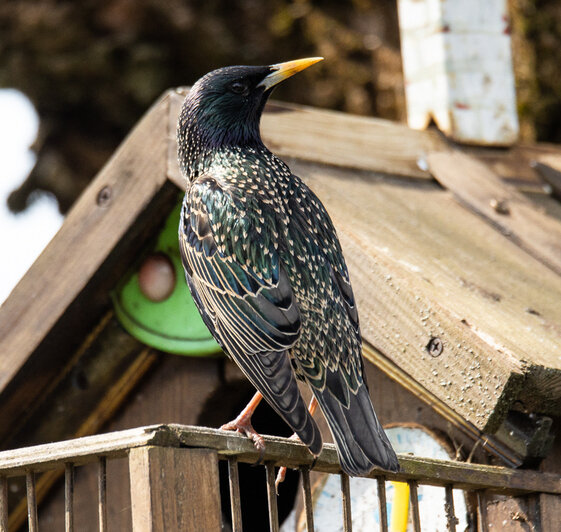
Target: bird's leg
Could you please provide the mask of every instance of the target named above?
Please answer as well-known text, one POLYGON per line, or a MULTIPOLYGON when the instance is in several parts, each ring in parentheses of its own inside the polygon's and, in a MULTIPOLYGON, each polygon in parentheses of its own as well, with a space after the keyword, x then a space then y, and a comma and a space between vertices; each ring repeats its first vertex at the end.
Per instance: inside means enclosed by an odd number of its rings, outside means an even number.
POLYGON ((251 418, 256 408, 261 401, 263 397, 260 392, 256 392, 255 394, 247 405, 235 419, 221 426, 221 430, 236 431, 239 433, 244 434, 253 442, 256 449, 262 454, 265 449, 265 443, 263 437, 255 431, 251 423, 251 418))
MULTIPOLYGON (((278 494, 278 487, 284 480, 286 475, 287 469, 285 466, 281 466, 277 474, 275 485, 278 494)), ((311 415, 313 416, 317 408, 318 404, 314 395, 309 404, 308 409, 311 415)), ((299 440, 299 438, 295 432, 288 438, 294 440, 299 440)))

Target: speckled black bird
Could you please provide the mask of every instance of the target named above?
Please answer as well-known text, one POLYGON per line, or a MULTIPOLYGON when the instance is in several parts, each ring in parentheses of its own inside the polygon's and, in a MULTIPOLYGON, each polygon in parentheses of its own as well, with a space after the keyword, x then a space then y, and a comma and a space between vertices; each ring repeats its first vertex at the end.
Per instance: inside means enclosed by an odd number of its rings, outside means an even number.
MULTIPOLYGON (((364 475, 376 465, 388 470, 399 469, 397 458, 374 412, 364 375, 358 314, 344 258, 332 221, 319 199, 285 164, 264 146, 258 125, 265 104, 275 84, 322 59, 310 58, 268 66, 237 66, 222 68, 209 73, 196 82, 185 99, 178 122, 178 154, 181 171, 188 182, 179 229, 180 247, 188 285, 204 321, 217 341, 242 370, 257 389, 316 456, 321 451, 322 441, 318 427, 304 404, 297 385, 297 377, 308 383, 327 421, 336 442, 342 469, 351 475, 364 475)), ((260 438, 253 430, 248 419, 257 401, 228 428, 246 432, 259 446, 260 438)))

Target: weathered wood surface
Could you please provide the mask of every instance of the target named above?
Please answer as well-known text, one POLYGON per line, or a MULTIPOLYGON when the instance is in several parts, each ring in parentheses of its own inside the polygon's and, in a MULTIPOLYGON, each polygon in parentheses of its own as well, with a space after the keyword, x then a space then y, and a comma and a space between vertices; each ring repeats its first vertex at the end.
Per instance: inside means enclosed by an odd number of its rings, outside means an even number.
POLYGON ((494 224, 502 233, 522 247, 557 273, 561 275, 561 223, 540 211, 533 203, 520 193, 505 183, 485 165, 459 152, 429 153, 428 160, 430 169, 436 179, 446 188, 450 190, 459 201, 494 224))
POLYGON ((0 442, 24 420, 38 403, 38 398, 57 382, 69 358, 109 305, 109 290, 135 258, 151 229, 160 222, 163 209, 169 202, 171 185, 166 184, 167 126, 168 106, 165 99, 156 104, 132 132, 69 213, 62 227, 16 287, 0 309, 0 442))
POLYGON ((561 496, 547 493, 539 494, 539 507, 541 532, 557 532, 561 525, 561 496))
MULTIPOLYGON (((561 305, 561 279, 480 218, 456 203, 450 193, 418 180, 417 186, 371 173, 312 164, 301 159, 331 162, 316 155, 315 148, 306 145, 307 155, 296 151, 284 152, 281 143, 275 144, 273 126, 268 139, 272 149, 281 155, 297 155, 300 159, 289 161, 294 172, 302 177, 320 197, 334 220, 345 252, 359 306, 364 339, 387 357, 389 371, 407 386, 411 385, 411 376, 421 397, 430 404, 436 405, 467 432, 495 431, 516 399, 522 397, 530 409, 540 404, 547 412, 555 413, 561 404, 561 364, 561 305), (433 337, 444 347, 441 356, 432 357, 426 349, 433 337)), ((271 125, 279 116, 292 124, 293 139, 298 139, 306 121, 317 119, 311 111, 290 118, 292 111, 270 114, 271 125)), ((181 188, 184 184, 177 167, 175 142, 171 142, 168 152, 168 176, 181 188)), ((171 136, 183 94, 176 94, 170 103, 170 132, 171 136)), ((314 142, 328 147, 333 143, 317 135, 314 142)), ((530 158, 531 150, 525 149, 518 157, 530 158)), ((384 170, 379 166, 370 163, 363 168, 384 170)), ((349 128, 341 123, 337 127, 346 132, 349 128)), ((513 169, 508 159, 503 167, 513 169)), ((547 220, 548 228, 556 224, 547 220)))
MULTIPOLYGON (((59 466, 63 467, 66 462, 81 464, 96 461, 98 456, 103 455, 109 459, 127 456, 130 450, 145 447, 186 447, 216 450, 219 456, 225 459, 235 455, 240 462, 253 463, 260 459, 260 454, 246 437, 234 433, 209 428, 170 424, 142 427, 114 433, 104 434, 9 451, 0 452, 0 474, 7 476, 17 475, 31 468, 36 471, 59 466)), ((408 481, 413 480, 432 485, 445 486, 451 484, 456 488, 469 490, 488 489, 504 493, 542 493, 561 494, 561 475, 470 463, 415 457, 408 454, 399 454, 401 473, 388 473, 378 469, 373 470, 369 477, 374 479, 382 473, 390 480, 408 481)), ((265 436, 266 448, 262 460, 276 464, 292 467, 307 466, 317 471, 337 474, 341 472, 335 446, 327 443, 316 461, 304 445, 287 438, 265 436)))
POLYGON ((18 431, 13 431, 5 443, 7 448, 15 448, 23 446, 78 437, 93 434, 111 419, 126 397, 145 374, 156 362, 158 358, 156 352, 126 333, 115 317, 113 311, 108 311, 78 349, 60 379, 45 398, 45 404, 40 404, 18 431))
MULTIPOLYGON (((80 347, 58 382, 20 428, 12 433, 5 443, 7 448, 14 448, 52 441, 58 441, 93 434, 109 421, 138 382, 158 359, 153 350, 140 343, 123 330, 110 310, 80 347)), ((51 487, 61 477, 62 471, 47 471, 37 478, 36 487, 37 498, 40 503, 51 487)), ((26 501, 24 497, 10 513, 10 528, 18 529, 26 518, 26 501)))
MULTIPOLYGON (((423 131, 412 130, 403 124, 369 117, 364 117, 278 102, 272 102, 266 106, 261 125, 263 139, 272 151, 282 157, 292 157, 308 161, 344 167, 351 169, 368 170, 406 177, 426 180, 430 178, 426 158, 431 151, 448 149, 449 143, 440 133, 431 129, 423 131)), ((558 146, 545 144, 533 145, 520 144, 508 149, 496 149, 468 147, 462 149, 491 166, 496 173, 522 189, 542 192, 542 181, 530 163, 544 156, 561 156, 561 151, 558 146)), ((189 88, 182 87, 169 92, 170 110, 170 138, 175 136, 176 120, 183 99, 189 88)), ((174 144, 169 151, 170 158, 175 164, 176 148, 174 144)), ((171 176, 175 180, 176 173, 171 176)))
MULTIPOLYGON (((383 179, 373 174, 355 174, 354 179, 341 170, 295 162, 291 168, 306 180, 324 202, 336 225, 349 266, 361 315, 362 332, 365 339, 426 388, 479 428, 483 428, 489 416, 504 414, 495 410, 501 396, 509 403, 514 399, 522 375, 530 374, 530 367, 544 366, 558 371, 561 351, 561 305, 561 279, 482 220, 456 203, 450 193, 432 186, 414 187, 402 182, 383 179), (441 338, 443 349, 441 356, 432 357, 426 349, 432 337, 441 338)), ((551 400, 548 406, 553 412, 557 405, 551 400)))
POLYGON ((7 478, 3 476, 0 476, 0 532, 8 532, 8 517, 9 513, 8 500, 8 487, 7 478))
POLYGON ((132 528, 134 532, 159 532, 174 531, 197 532, 202 530, 212 532, 219 532, 222 528, 217 452, 213 450, 147 446, 131 450, 129 457, 130 483, 131 491, 132 528))
MULTIPOLYGON (((336 112, 277 102, 271 102, 266 107, 261 123, 261 131, 264 142, 275 153, 284 157, 294 157, 306 160, 357 169, 375 170, 385 173, 425 179, 430 179, 430 174, 418 164, 428 152, 444 147, 446 142, 436 131, 415 131, 401 124, 385 120, 357 116, 336 112)), ((176 92, 170 94, 170 130, 174 136, 178 113, 184 97, 188 93, 188 88, 179 88, 176 92)), ((174 146, 170 152, 170 158, 174 160, 178 157, 174 146)))
POLYGON ((97 485, 98 501, 98 526, 100 532, 107 532, 107 457, 103 455, 98 457, 97 485))
POLYGON ((533 495, 520 497, 506 497, 501 495, 489 494, 484 497, 486 508, 486 512, 487 530, 492 531, 499 530, 503 532, 558 532, 560 522, 558 514, 556 520, 557 525, 553 528, 541 526, 537 497, 533 495))
MULTIPOLYGON (((120 409, 104 427, 104 431, 111 432, 124 430, 139 426, 166 423, 179 423, 196 425, 200 417, 203 406, 220 385, 220 370, 223 359, 160 355, 156 363, 127 399, 120 409)), ((126 459, 108 460, 108 518, 110 530, 131 530, 129 475, 126 459)), ((76 494, 75 507, 81 510, 75 514, 76 530, 81 530, 97 519, 97 509, 90 504, 91 494, 96 488, 96 469, 93 464, 78 468, 79 473, 76 480, 76 494)), ((40 507, 40 519, 50 523, 53 530, 64 529, 64 520, 61 511, 64 504, 64 493, 61 485, 54 486, 49 496, 40 507)), ((52 470, 41 474, 40 479, 59 470, 52 470)), ((18 479, 11 477, 10 484, 18 479)), ((223 422, 231 419, 226 417, 223 422)))

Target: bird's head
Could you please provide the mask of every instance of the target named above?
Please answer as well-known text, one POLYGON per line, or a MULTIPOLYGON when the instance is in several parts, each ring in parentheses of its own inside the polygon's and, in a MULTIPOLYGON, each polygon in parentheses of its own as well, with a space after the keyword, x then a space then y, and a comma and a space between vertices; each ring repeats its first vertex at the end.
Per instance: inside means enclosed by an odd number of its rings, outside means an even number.
POLYGON ((191 144, 203 148, 214 148, 222 146, 249 146, 261 143, 259 131, 259 120, 265 104, 274 87, 284 80, 323 59, 318 57, 314 57, 266 66, 234 66, 217 69, 205 75, 194 84, 185 100, 179 120, 178 135, 180 158, 182 150, 188 150, 188 146, 180 144, 191 144))

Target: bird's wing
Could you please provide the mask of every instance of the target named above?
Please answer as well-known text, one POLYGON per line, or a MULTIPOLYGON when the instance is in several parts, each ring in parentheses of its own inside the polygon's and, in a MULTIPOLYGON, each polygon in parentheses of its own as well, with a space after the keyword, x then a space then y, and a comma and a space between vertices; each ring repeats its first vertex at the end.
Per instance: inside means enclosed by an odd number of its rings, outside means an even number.
MULTIPOLYGON (((323 319, 316 317, 314 321, 321 321, 324 328, 322 336, 324 344, 316 346, 318 352, 309 354, 320 358, 325 368, 345 374, 350 387, 355 391, 364 378, 361 353, 362 342, 356 303, 342 249, 331 219, 324 206, 311 189, 296 176, 293 176, 294 183, 289 199, 291 232, 295 235, 296 246, 307 248, 301 254, 312 258, 311 263, 318 265, 315 272, 308 272, 308 283, 314 286, 307 297, 317 299, 310 306, 320 308, 317 300, 328 303, 322 309, 323 319)), ((318 387, 330 386, 330 382, 326 382, 326 373, 320 370, 321 379, 316 380, 318 387)), ((338 386, 334 381, 333 391, 345 405, 347 392, 337 393, 338 386)), ((317 374, 317 364, 311 365, 307 361, 303 364, 312 368, 317 374)))
POLYGON ((316 273, 316 278, 322 279, 317 290, 324 290, 324 295, 329 301, 324 319, 329 333, 308 357, 313 360, 302 360, 300 365, 325 416, 335 440, 343 469, 351 475, 362 475, 368 472, 376 465, 388 470, 395 471, 399 469, 397 458, 372 406, 366 381, 361 353, 361 338, 357 308, 342 250, 333 223, 321 202, 310 189, 295 176, 296 186, 290 200, 291 222, 295 234, 307 235, 311 242, 307 243, 306 238, 300 239, 299 246, 308 245, 311 253, 315 249, 323 259, 324 270, 322 274, 316 273), (332 337, 339 339, 331 342, 332 337))
POLYGON ((187 279, 195 301, 207 325, 217 340, 232 357, 256 387, 315 454, 321 450, 321 436, 300 395, 287 351, 299 338, 301 326, 301 319, 289 279, 279 260, 273 236, 277 229, 267 226, 274 223, 264 211, 246 212, 243 204, 220 185, 219 181, 207 175, 195 182, 187 193, 182 212, 179 233, 180 248, 187 279), (252 215, 259 216, 258 220, 253 220, 252 215))

